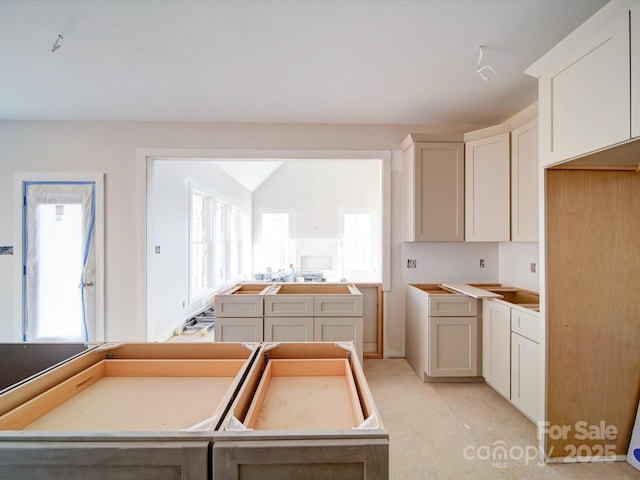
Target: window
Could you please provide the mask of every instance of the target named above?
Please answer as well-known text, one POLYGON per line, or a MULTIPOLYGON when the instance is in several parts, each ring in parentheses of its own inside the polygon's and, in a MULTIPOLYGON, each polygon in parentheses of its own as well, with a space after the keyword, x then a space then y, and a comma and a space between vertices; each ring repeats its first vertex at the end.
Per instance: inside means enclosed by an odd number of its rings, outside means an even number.
POLYGON ((210 238, 211 234, 209 204, 210 206, 210 197, 200 191, 192 190, 191 203, 190 273, 190 296, 191 300, 205 293, 213 287, 211 279, 210 238))
POLYGON ((242 233, 242 212, 239 207, 231 205, 229 208, 229 270, 230 278, 242 277, 242 233))
POLYGON ((369 213, 345 213, 343 219, 344 223, 343 242, 343 250, 342 255, 345 272, 371 272, 375 271, 375 266, 373 262, 373 244, 372 239, 374 238, 372 220, 372 215, 369 213))
POLYGON ((217 199, 215 211, 215 226, 214 230, 215 246, 215 272, 214 285, 222 285, 229 277, 228 272, 228 254, 229 238, 228 225, 227 204, 217 199))
POLYGON ((289 214, 285 213, 264 213, 261 217, 261 243, 263 259, 263 264, 265 268, 271 268, 275 271, 287 268, 291 262, 289 253, 290 239, 289 214))
POLYGON ((239 207, 230 204, 200 191, 192 189, 191 209, 190 296, 191 301, 210 292, 214 288, 222 286, 233 280, 241 277, 243 272, 242 251, 242 211, 239 207))

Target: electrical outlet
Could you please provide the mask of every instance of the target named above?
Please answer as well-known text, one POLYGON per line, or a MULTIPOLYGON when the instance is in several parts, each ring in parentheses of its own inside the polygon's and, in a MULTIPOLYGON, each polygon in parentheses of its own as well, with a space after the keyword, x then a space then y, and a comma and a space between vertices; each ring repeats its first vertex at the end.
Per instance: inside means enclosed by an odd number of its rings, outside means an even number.
POLYGON ((532 273, 536 273, 536 263, 530 263, 530 272, 532 273))
POLYGON ((13 255, 13 246, 0 246, 0 255, 13 255))
POLYGON ((415 268, 417 267, 417 263, 416 259, 408 259, 407 262, 407 268, 415 268))
POLYGON ((155 254, 160 254, 160 246, 155 246, 155 254))
POLYGON ((485 268, 485 260, 483 259, 479 259, 479 268, 485 268))

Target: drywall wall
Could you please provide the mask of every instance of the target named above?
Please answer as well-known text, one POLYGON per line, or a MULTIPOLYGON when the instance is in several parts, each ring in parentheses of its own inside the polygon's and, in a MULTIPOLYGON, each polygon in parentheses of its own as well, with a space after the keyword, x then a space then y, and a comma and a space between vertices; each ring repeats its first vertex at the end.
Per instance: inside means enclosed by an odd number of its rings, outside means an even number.
POLYGON ((339 243, 343 235, 341 214, 345 212, 369 212, 375 221, 371 238, 373 252, 380 258, 382 201, 382 160, 295 159, 287 161, 256 190, 253 197, 253 212, 254 252, 257 252, 254 266, 258 269, 268 266, 260 262, 261 241, 261 217, 262 213, 285 212, 290 214, 292 244, 292 260, 298 272, 303 268, 297 257, 301 254, 312 255, 333 252, 334 266, 323 273, 335 282, 344 277, 353 282, 382 282, 382 275, 379 262, 375 272, 344 272, 339 257, 341 251, 339 243))
POLYGON ((408 283, 433 283, 450 282, 473 283, 498 283, 499 261, 498 243, 492 242, 405 242, 403 246, 402 269, 404 281, 408 283), (416 268, 408 268, 409 259, 416 261, 416 268), (480 267, 480 260, 483 260, 484 267, 480 267))
POLYGON ((148 163, 147 190, 147 235, 149 247, 147 253, 147 341, 164 341, 172 334, 173 330, 195 313, 200 312, 211 303, 211 292, 203 297, 191 299, 189 289, 189 242, 190 188, 195 188, 238 206, 243 210, 246 219, 244 231, 250 234, 251 193, 211 162, 201 161, 157 159, 148 163))
POLYGON ((499 282, 506 286, 513 286, 537 292, 540 292, 539 267, 539 243, 535 242, 501 242, 499 245, 499 282), (535 264, 535 272, 531 271, 531 264, 535 264))
MULTIPOLYGON (((432 134, 436 140, 460 141, 463 132, 478 129, 482 125, 440 126, 406 126, 267 124, 234 124, 139 122, 40 122, 0 121, 0 245, 13 245, 20 237, 20 218, 14 210, 14 171, 105 171, 105 336, 107 340, 141 341, 146 339, 146 312, 145 264, 146 260, 144 226, 146 222, 146 193, 138 161, 139 149, 197 149, 201 148, 242 149, 392 150, 391 181, 391 291, 385 293, 385 356, 400 356, 404 355, 404 286, 401 267, 401 156, 398 146, 409 132, 422 132, 432 134)), ((16 277, 15 262, 21 261, 9 255, 2 255, 0 262, 0 341, 19 341, 21 329, 20 314, 20 279, 16 277)))

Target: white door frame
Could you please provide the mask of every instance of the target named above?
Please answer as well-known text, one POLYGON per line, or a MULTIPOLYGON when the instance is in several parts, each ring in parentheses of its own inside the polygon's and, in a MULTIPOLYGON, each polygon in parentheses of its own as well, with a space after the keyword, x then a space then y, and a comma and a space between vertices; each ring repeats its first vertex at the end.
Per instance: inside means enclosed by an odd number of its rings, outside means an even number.
POLYGON ((381 230, 382 268, 382 288, 385 292, 391 289, 391 235, 390 231, 391 199, 391 160, 392 152, 388 150, 323 150, 303 149, 281 150, 259 149, 222 149, 158 148, 139 148, 136 155, 137 199, 137 253, 138 263, 137 290, 138 306, 135 317, 143 323, 136 322, 136 334, 141 338, 146 339, 147 325, 147 268, 148 258, 151 254, 151 246, 147 244, 147 210, 148 188, 147 179, 149 162, 153 162, 155 158, 188 159, 288 159, 373 159, 382 161, 382 226, 381 230))
POLYGON ((36 181, 51 182, 95 182, 95 216, 94 231, 96 262, 95 275, 95 341, 100 342, 105 340, 104 313, 104 172, 91 171, 81 172, 33 172, 17 171, 14 175, 14 223, 15 227, 14 238, 14 283, 17 287, 14 296, 14 322, 18 322, 17 331, 22 332, 23 304, 23 236, 24 227, 23 204, 23 183, 36 181))

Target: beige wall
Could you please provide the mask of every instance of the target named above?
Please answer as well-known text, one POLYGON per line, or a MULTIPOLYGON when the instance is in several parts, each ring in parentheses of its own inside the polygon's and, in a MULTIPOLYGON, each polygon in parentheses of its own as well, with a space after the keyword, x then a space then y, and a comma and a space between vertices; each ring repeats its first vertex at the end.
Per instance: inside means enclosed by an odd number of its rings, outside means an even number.
MULTIPOLYGON (((139 276, 143 275, 138 233, 145 222, 139 203, 145 194, 137 163, 138 148, 239 149, 391 150, 391 290, 385 294, 385 355, 401 357, 404 353, 404 299, 403 260, 401 234, 401 156, 398 146, 409 132, 432 132, 436 140, 460 140, 463 132, 480 128, 473 125, 456 127, 274 124, 147 123, 107 122, 15 122, 1 121, 0 126, 0 245, 14 245, 20 228, 14 206, 14 171, 105 171, 105 339, 110 340, 145 340, 146 322, 138 313, 146 292, 140 290, 139 276)), ((0 259, 0 341, 19 341, 20 335, 19 302, 20 292, 14 271, 14 257, 3 255, 0 259)), ((426 244, 418 248, 429 248, 426 244)))

